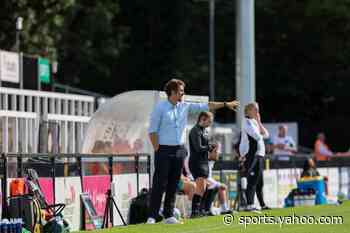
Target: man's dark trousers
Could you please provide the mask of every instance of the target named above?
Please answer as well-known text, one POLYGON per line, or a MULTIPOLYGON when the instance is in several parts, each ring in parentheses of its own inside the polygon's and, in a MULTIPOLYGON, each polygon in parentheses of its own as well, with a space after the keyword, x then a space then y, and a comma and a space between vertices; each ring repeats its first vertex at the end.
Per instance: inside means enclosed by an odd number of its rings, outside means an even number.
POLYGON ((253 156, 255 157, 249 158, 248 157, 247 164, 247 181, 248 181, 246 193, 247 200, 247 204, 250 205, 254 204, 254 200, 255 194, 257 190, 257 186, 259 186, 258 189, 258 196, 260 204, 264 204, 263 201, 262 195, 263 183, 263 177, 264 161, 264 157, 257 155, 253 156))
POLYGON ((263 190, 264 183, 263 178, 263 174, 261 174, 258 179, 256 187, 256 193, 259 203, 261 207, 265 207, 266 205, 264 201, 263 190))
POLYGON ((151 198, 150 209, 150 213, 149 217, 155 218, 156 219, 159 214, 159 211, 163 194, 165 190, 166 191, 163 214, 165 219, 173 216, 173 212, 175 203, 176 193, 177 187, 181 176, 183 165, 183 161, 187 154, 187 152, 184 146, 170 146, 160 145, 159 150, 155 152, 154 162, 155 168, 153 179, 151 198))

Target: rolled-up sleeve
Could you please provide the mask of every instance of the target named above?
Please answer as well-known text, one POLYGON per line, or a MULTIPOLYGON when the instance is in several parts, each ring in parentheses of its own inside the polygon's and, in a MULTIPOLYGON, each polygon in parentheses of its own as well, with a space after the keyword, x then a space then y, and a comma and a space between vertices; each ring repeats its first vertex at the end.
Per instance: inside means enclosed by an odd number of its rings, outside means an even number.
POLYGON ((151 112, 150 120, 150 124, 148 129, 148 133, 158 133, 159 131, 161 119, 161 109, 160 105, 157 105, 154 109, 152 113, 151 112))
POLYGON ((263 136, 264 139, 268 139, 270 136, 269 132, 266 128, 265 130, 265 134, 263 136))
POLYGON ((253 123, 248 120, 246 120, 244 126, 244 128, 247 134, 252 137, 256 140, 259 141, 257 140, 262 140, 263 138, 263 137, 260 133, 258 128, 256 127, 258 126, 253 125, 253 123))
POLYGON ((209 111, 209 108, 208 103, 188 103, 189 111, 192 113, 198 113, 204 111, 209 111))

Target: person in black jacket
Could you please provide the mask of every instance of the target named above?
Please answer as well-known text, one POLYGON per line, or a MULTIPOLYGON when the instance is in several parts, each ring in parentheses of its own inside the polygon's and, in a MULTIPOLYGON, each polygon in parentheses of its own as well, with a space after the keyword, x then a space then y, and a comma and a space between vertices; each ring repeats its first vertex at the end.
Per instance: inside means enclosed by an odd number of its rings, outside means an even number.
POLYGON ((192 212, 191 217, 198 217, 200 214, 200 206, 202 197, 206 189, 209 172, 208 154, 211 151, 217 150, 217 144, 210 144, 209 141, 208 133, 206 129, 210 126, 213 120, 213 114, 210 112, 200 112, 197 123, 191 130, 189 136, 190 155, 189 162, 189 168, 192 175, 195 180, 196 184, 196 188, 195 193, 192 200, 192 212))

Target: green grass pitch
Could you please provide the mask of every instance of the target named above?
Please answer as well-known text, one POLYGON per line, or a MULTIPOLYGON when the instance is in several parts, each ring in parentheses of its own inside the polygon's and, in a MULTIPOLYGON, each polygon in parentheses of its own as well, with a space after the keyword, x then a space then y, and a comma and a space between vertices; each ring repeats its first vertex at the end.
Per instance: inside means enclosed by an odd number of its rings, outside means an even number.
MULTIPOLYGON (((350 233, 350 201, 348 201, 339 206, 329 205, 310 207, 284 208, 285 209, 274 209, 270 211, 266 211, 261 214, 254 214, 243 212, 234 215, 234 222, 230 225, 225 225, 223 222, 223 216, 218 216, 195 219, 185 219, 181 225, 167 225, 160 223, 153 225, 149 225, 143 224, 117 227, 109 229, 103 230, 90 231, 90 233, 213 233, 231 233, 235 232, 254 233, 350 233), (238 224, 239 219, 242 216, 262 216, 266 214, 268 216, 292 216, 293 212, 297 216, 342 216, 343 224, 324 225, 326 224, 285 224, 281 226, 272 224, 266 224, 248 225, 245 229, 245 226, 238 224)), ((286 218, 285 221, 289 221, 286 218)))

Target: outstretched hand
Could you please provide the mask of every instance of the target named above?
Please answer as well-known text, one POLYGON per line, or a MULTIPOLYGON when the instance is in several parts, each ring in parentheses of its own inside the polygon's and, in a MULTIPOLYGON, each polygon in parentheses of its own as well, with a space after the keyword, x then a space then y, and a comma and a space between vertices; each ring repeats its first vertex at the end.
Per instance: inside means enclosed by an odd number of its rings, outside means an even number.
POLYGON ((227 102, 226 104, 227 108, 229 108, 231 110, 236 111, 238 108, 240 104, 239 105, 239 101, 233 100, 235 101, 227 102))

